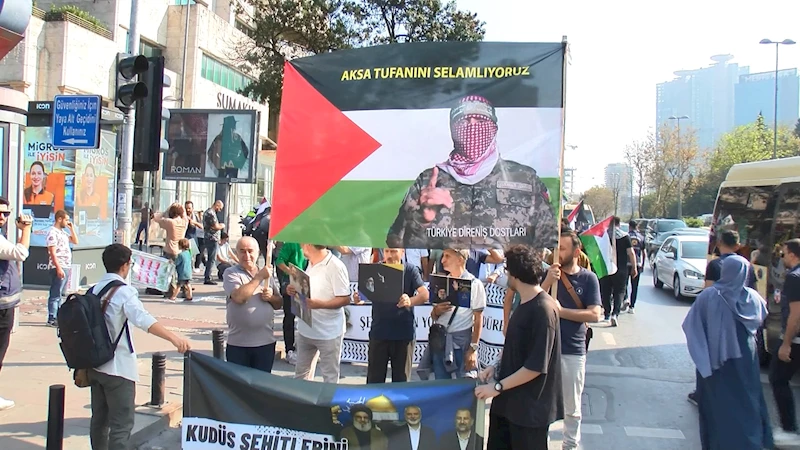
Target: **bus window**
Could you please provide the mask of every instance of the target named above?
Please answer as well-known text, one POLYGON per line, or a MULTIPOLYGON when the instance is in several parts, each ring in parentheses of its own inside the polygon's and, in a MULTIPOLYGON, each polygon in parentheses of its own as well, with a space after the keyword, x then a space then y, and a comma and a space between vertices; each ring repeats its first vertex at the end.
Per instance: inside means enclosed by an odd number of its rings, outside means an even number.
POLYGON ((770 268, 767 289, 769 297, 772 300, 775 289, 781 289, 783 284, 784 275, 786 269, 780 256, 780 250, 784 242, 790 239, 797 237, 800 232, 800 183, 792 183, 782 186, 780 201, 778 205, 773 234, 774 237, 771 258, 768 264, 770 268))

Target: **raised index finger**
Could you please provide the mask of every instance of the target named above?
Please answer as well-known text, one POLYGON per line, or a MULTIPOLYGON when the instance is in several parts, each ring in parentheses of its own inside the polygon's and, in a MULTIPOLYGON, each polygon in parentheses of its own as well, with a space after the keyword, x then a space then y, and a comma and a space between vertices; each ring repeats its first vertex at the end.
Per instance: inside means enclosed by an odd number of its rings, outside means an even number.
POLYGON ((438 175, 438 167, 434 167, 433 170, 432 176, 429 183, 429 187, 431 188, 435 188, 437 183, 438 175))

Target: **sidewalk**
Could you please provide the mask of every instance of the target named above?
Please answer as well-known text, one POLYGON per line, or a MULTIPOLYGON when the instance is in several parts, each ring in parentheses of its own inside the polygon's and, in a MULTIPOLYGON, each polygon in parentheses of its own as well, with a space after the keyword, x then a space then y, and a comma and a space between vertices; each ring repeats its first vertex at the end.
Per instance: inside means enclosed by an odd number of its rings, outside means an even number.
MULTIPOLYGON (((22 303, 18 311, 20 326, 14 334, 0 374, 0 396, 16 401, 15 408, 0 412, 0 450, 24 450, 45 448, 46 436, 49 386, 55 384, 66 385, 65 403, 64 450, 85 450, 89 448, 90 390, 75 387, 58 345, 56 329, 45 326, 47 311, 46 290, 25 290, 22 303)), ((173 424, 180 420, 183 384, 183 358, 165 341, 132 327, 139 366, 140 381, 137 385, 136 405, 144 405, 150 401, 151 359, 153 353, 161 351, 167 354, 166 405, 161 409, 138 406, 132 440, 134 447, 161 431, 171 420, 173 424)), ((166 327, 187 337, 190 341, 194 350, 211 354, 211 330, 225 327, 225 304, 222 286, 203 286, 201 282, 196 284, 195 302, 168 303, 153 296, 141 295, 145 308, 166 327)))

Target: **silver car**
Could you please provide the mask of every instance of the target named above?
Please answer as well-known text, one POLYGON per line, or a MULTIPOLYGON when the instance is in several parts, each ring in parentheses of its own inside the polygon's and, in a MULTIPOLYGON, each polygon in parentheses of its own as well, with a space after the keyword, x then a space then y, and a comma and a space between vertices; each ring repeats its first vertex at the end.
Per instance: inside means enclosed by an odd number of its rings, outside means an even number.
POLYGON ((671 286, 676 299, 682 299, 686 297, 695 297, 703 290, 705 282, 705 273, 707 261, 708 237, 700 235, 678 235, 667 238, 657 252, 653 261, 653 280, 656 288, 661 288, 665 285, 671 286))

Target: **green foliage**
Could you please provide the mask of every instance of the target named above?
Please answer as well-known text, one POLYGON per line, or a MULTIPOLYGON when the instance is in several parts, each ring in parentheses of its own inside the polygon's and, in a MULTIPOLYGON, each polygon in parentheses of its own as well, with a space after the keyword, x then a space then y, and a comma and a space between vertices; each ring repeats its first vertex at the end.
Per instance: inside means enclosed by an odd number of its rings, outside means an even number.
MULTIPOLYGON (((476 14, 459 10, 455 1, 429 0, 243 0, 252 7, 251 17, 254 29, 250 36, 253 41, 242 42, 236 52, 243 71, 257 74, 257 79, 241 92, 260 101, 269 101, 274 112, 279 108, 285 62, 294 58, 344 49, 383 44, 417 41, 481 41, 485 34, 484 23, 479 21, 476 14)), ((237 12, 247 14, 247 9, 240 5, 237 12)))
POLYGON ((701 228, 704 224, 703 220, 695 217, 684 217, 683 219, 689 228, 701 228))
POLYGON ((614 211, 614 194, 612 190, 605 187, 595 186, 585 192, 582 197, 587 205, 591 206, 595 216, 595 220, 599 222, 611 215, 614 211))
POLYGON ((51 17, 56 16, 60 14, 67 13, 71 14, 92 24, 100 28, 106 28, 97 18, 75 5, 71 5, 70 4, 57 6, 52 4, 48 15, 51 17))
POLYGON ((799 138, 800 138, 800 119, 798 119, 794 129, 794 135, 799 138))

